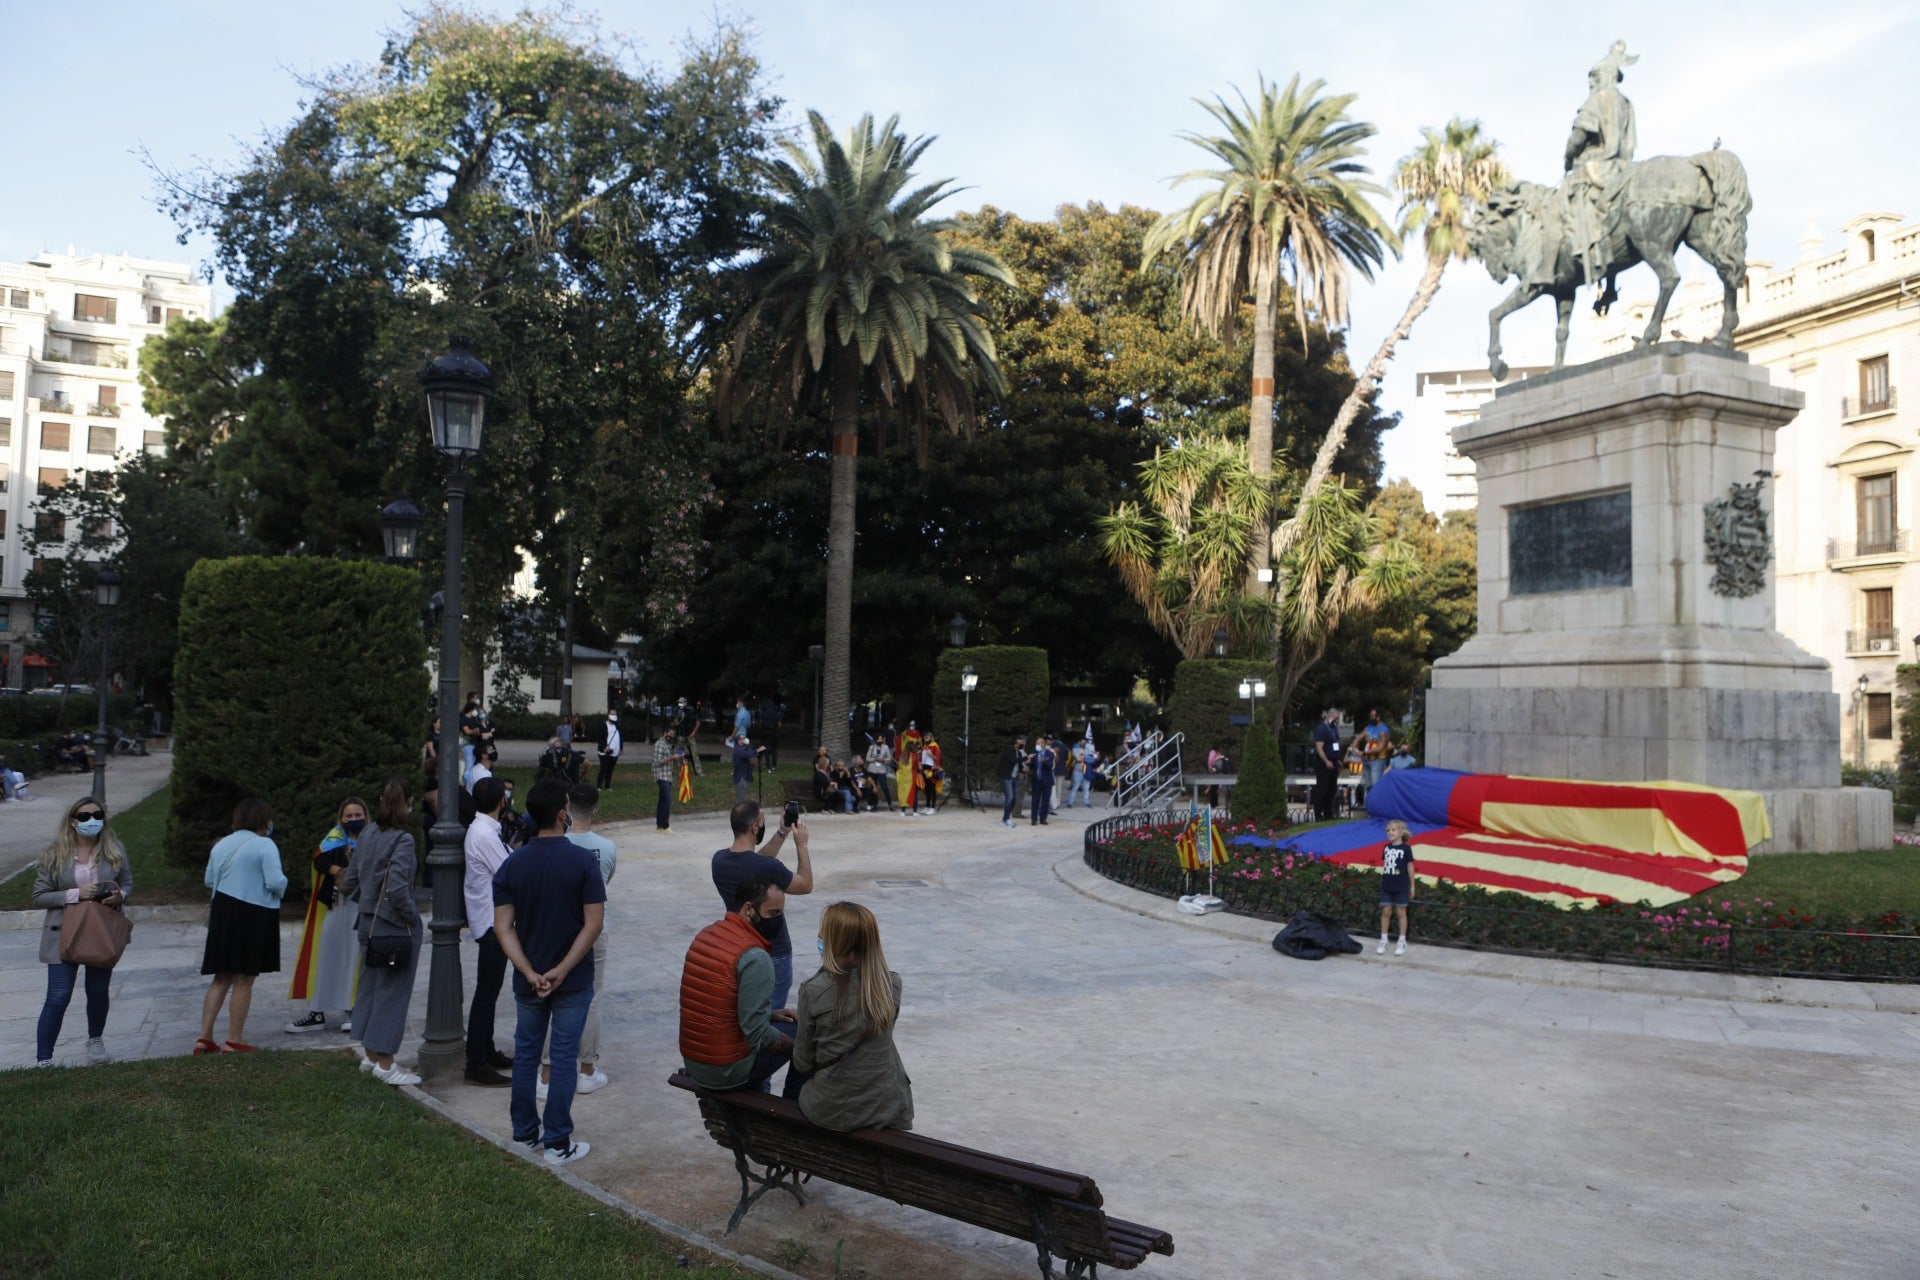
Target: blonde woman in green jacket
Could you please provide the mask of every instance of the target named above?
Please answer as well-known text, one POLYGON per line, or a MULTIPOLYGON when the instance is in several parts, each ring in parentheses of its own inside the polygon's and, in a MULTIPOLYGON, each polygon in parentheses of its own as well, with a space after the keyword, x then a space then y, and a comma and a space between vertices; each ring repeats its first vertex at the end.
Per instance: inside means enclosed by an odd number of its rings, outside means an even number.
POLYGON ((846 901, 830 904, 823 913, 818 945, 823 967, 800 987, 791 1072, 806 1076, 797 1099, 803 1114, 815 1125, 838 1131, 878 1128, 911 1129, 913 1116, 911 1083, 892 1039, 902 992, 901 978, 887 968, 874 915, 863 905, 846 901))

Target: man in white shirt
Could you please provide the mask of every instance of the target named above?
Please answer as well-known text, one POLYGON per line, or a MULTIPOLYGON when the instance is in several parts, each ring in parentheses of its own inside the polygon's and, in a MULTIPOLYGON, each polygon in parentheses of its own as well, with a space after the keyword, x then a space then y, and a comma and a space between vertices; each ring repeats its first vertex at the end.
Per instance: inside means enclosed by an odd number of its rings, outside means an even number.
POLYGON ((611 790, 615 767, 621 757, 623 745, 618 712, 609 710, 598 742, 598 753, 600 764, 597 786, 598 791, 611 790))
POLYGON ((463 782, 471 796, 480 782, 494 776, 490 765, 497 761, 497 753, 490 749, 479 755, 469 770, 463 782))
MULTIPOLYGON (((596 983, 596 998, 590 1006, 579 1040, 577 1094, 591 1093, 610 1084, 610 1077, 597 1067, 601 1025, 599 992, 604 990, 607 956, 607 932, 604 927, 592 945, 591 953, 596 983)), ((593 830, 599 796, 598 789, 586 782, 570 786, 568 793, 568 812, 571 822, 566 835, 569 841, 595 854, 599 861, 604 883, 610 885, 617 865, 617 851, 613 841, 593 830)), ((536 1091, 537 1100, 545 1101, 551 1073, 551 1034, 543 1050, 540 1083, 536 1091)))
POLYGON ((465 836, 464 848, 466 863, 463 890, 469 929, 479 947, 475 985, 468 1018, 466 1081, 482 1086, 507 1087, 512 1080, 501 1072, 512 1065, 512 1058, 498 1051, 493 1039, 497 1001, 507 969, 507 958, 494 931, 493 877, 510 854, 503 839, 500 818, 506 807, 505 783, 489 775, 473 784, 471 791, 477 812, 465 836))

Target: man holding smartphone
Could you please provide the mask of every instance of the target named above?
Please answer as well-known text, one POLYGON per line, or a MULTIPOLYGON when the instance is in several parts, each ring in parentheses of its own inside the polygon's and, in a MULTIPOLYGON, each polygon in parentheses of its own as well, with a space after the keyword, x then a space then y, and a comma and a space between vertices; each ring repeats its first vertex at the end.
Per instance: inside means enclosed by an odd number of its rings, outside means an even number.
MULTIPOLYGON (((738 912, 745 887, 758 880, 775 885, 790 897, 810 894, 815 884, 809 854, 809 832, 793 805, 783 812, 781 828, 770 838, 765 837, 765 818, 758 802, 748 798, 734 805, 729 813, 734 842, 712 856, 711 877, 728 913, 738 912), (796 864, 790 870, 778 857, 789 842, 795 848, 796 864)), ((775 970, 771 1004, 774 1020, 792 1022, 795 1016, 787 1003, 791 993, 793 961, 791 944, 784 913, 762 920, 761 933, 768 943, 775 970)))

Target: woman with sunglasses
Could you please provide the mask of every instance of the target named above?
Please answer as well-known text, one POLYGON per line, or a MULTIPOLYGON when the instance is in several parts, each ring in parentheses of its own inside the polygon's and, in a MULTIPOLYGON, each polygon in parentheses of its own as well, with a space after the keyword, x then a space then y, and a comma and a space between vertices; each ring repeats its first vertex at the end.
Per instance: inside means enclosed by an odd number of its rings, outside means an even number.
MULTIPOLYGON (((70 805, 53 840, 37 864, 31 899, 33 906, 46 909, 38 959, 47 966, 47 993, 37 1026, 36 1065, 52 1066, 53 1052, 82 967, 60 959, 60 932, 66 906, 93 900, 118 909, 131 893, 132 877, 124 847, 108 825, 105 806, 88 795, 70 805)), ((96 1064, 110 1061, 103 1039, 108 1010, 111 968, 87 965, 84 979, 89 1060, 96 1064)))
POLYGON ((280 970, 279 907, 288 882, 277 845, 270 837, 273 827, 271 806, 258 797, 242 800, 234 811, 231 833, 213 845, 204 882, 213 890, 202 969, 211 979, 203 1003, 201 1031, 192 1053, 251 1052, 256 1049, 244 1039, 254 983, 260 973, 280 970), (213 1038, 214 1022, 230 994, 229 1027, 224 1049, 213 1038))

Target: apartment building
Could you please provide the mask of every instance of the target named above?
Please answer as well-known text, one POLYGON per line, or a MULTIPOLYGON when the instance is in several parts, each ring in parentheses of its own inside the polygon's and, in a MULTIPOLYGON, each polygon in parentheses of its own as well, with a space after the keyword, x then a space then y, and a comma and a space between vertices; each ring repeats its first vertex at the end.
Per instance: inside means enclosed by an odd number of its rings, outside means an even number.
POLYGON ((23 263, 0 263, 0 682, 11 688, 36 688, 52 675, 42 660, 26 655, 25 642, 33 630, 32 609, 22 586, 27 572, 20 527, 34 518, 36 495, 78 474, 112 470, 122 456, 163 448, 162 424, 143 411, 138 374, 141 344, 175 318, 206 318, 212 314, 212 291, 186 265, 99 254, 79 256, 43 253, 23 263))
POLYGON ((1426 371, 1416 373, 1416 403, 1400 430, 1411 430, 1423 448, 1438 447, 1443 453, 1443 491, 1435 502, 1435 495, 1423 495, 1429 507, 1439 513, 1458 510, 1474 510, 1477 506, 1477 486, 1473 461, 1462 457, 1452 444, 1454 427, 1477 420, 1481 409, 1499 389, 1548 370, 1548 366, 1513 367, 1504 383, 1495 381, 1483 363, 1479 368, 1426 371))
MULTIPOLYGON (((1808 397, 1804 411, 1778 433, 1773 488, 1777 626, 1801 647, 1830 661, 1843 710, 1843 758, 1852 764, 1891 765, 1897 754, 1894 671, 1901 661, 1920 661, 1920 565, 1911 526, 1920 507, 1920 470, 1914 462, 1920 436, 1920 403, 1900 404, 1900 384, 1920 376, 1920 224, 1903 224, 1903 214, 1870 211, 1846 221, 1833 245, 1810 222, 1790 266, 1750 260, 1735 338, 1736 348, 1808 397)), ((1702 340, 1716 332, 1723 316, 1721 287, 1696 278, 1682 287, 1668 313, 1665 338, 1702 340)), ((1601 340, 1604 355, 1626 351, 1648 322, 1650 299, 1623 305, 1601 340)))

